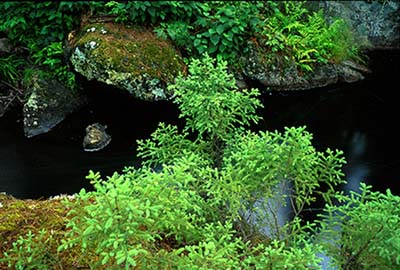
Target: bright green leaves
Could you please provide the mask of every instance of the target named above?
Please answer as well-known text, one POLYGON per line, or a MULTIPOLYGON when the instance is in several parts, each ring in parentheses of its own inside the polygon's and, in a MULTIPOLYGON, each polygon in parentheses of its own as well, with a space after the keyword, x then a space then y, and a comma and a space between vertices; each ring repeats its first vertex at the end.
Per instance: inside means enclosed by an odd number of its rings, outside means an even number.
MULTIPOLYGON (((294 217, 299 216, 305 207, 316 201, 321 195, 321 187, 329 186, 323 191, 325 202, 330 202, 335 193, 336 187, 345 182, 342 178, 343 174, 341 170, 344 162, 341 152, 328 150, 324 153, 316 151, 311 143, 312 135, 306 131, 305 127, 293 128, 286 128, 284 133, 276 132, 255 132, 239 133, 229 141, 225 150, 222 165, 221 177, 214 177, 214 181, 209 190, 219 190, 214 194, 220 194, 227 199, 230 208, 235 213, 244 212, 248 209, 252 209, 263 217, 253 226, 262 228, 269 224, 273 224, 276 212, 274 204, 285 206, 287 202, 291 202, 288 206, 294 217)), ((274 231, 281 231, 273 225, 274 231)))
POLYGON ((143 24, 154 24, 166 21, 176 21, 181 20, 186 21, 202 12, 207 5, 203 3, 199 3, 195 1, 187 1, 183 2, 173 1, 134 1, 126 2, 110 1, 105 4, 107 13, 118 16, 117 17, 116 21, 125 23, 127 22, 143 24))
POLYGON ((348 27, 343 20, 335 20, 332 24, 328 24, 325 19, 322 10, 311 13, 305 6, 305 1, 283 1, 279 2, 273 1, 267 1, 271 14, 265 18, 262 26, 261 37, 272 52, 279 52, 283 53, 289 57, 290 61, 294 61, 299 68, 304 71, 312 71, 315 63, 326 63, 329 61, 334 61, 339 62, 347 58, 356 56, 356 45, 348 27))
POLYGON ((136 170, 131 168, 127 169, 123 175, 115 174, 106 181, 102 181, 97 174, 91 173, 89 176, 95 188, 95 192, 82 192, 79 197, 80 205, 69 214, 73 216, 68 225, 72 230, 68 235, 69 241, 63 243, 61 250, 71 248, 71 244, 80 245, 84 250, 93 251, 100 256, 98 264, 106 266, 110 269, 121 266, 127 270, 138 264, 143 264, 147 257, 156 256, 156 242, 170 237, 179 243, 181 242, 190 243, 198 239, 204 219, 199 207, 203 199, 189 189, 190 175, 184 171, 184 167, 167 167, 160 173, 156 173, 149 169, 136 170))
POLYGON ((329 206, 325 208, 325 212, 321 216, 321 229, 317 231, 317 235, 316 240, 325 248, 327 255, 331 256, 336 264, 341 266, 341 269, 385 269, 392 270, 399 269, 400 265, 400 197, 392 195, 389 189, 386 193, 376 192, 372 191, 372 187, 362 183, 360 184, 361 193, 350 192, 349 196, 337 196, 343 203, 337 206, 329 206))
POLYGON ((143 165, 155 166, 159 164, 172 164, 178 159, 187 156, 188 152, 195 152, 206 160, 210 160, 209 154, 210 148, 206 142, 201 140, 192 141, 188 139, 189 134, 186 131, 180 134, 176 126, 166 125, 164 123, 160 123, 156 131, 152 134, 150 139, 142 140, 137 140, 138 146, 137 150, 138 152, 138 157, 143 158, 143 165))
POLYGON ((321 258, 317 257, 316 253, 319 249, 319 247, 308 242, 303 243, 302 247, 288 247, 284 242, 273 240, 270 245, 259 245, 253 249, 254 254, 249 255, 244 261, 252 269, 258 270, 269 269, 279 269, 298 270, 321 269, 320 266, 321 258))
POLYGON ((45 229, 41 229, 38 234, 34 234, 29 230, 27 234, 18 238, 13 244, 13 248, 5 253, 0 258, 0 262, 4 262, 8 264, 9 269, 40 270, 46 270, 55 267, 59 263, 58 258, 54 256, 50 256, 52 247, 56 244, 52 234, 45 229))
POLYGON ((175 103, 179 104, 181 112, 180 116, 186 119, 187 124, 185 129, 198 132, 200 136, 204 136, 222 141, 226 141, 235 129, 239 129, 257 122, 259 118, 256 114, 256 110, 263 106, 258 99, 259 93, 257 89, 238 91, 232 74, 227 73, 227 62, 221 61, 215 65, 215 60, 206 54, 201 60, 194 59, 189 67, 189 74, 187 77, 179 76, 176 80, 175 84, 168 86, 169 90, 175 93, 175 103))

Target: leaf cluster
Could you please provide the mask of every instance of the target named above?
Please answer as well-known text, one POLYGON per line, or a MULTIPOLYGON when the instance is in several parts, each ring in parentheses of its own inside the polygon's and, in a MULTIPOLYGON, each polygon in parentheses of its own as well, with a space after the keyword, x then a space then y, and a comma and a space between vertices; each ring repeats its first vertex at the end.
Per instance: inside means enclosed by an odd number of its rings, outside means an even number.
POLYGON ((246 46, 246 43, 255 33, 260 22, 259 16, 260 8, 264 5, 258 1, 253 2, 219 1, 209 1, 202 4, 202 12, 192 19, 186 20, 179 19, 161 23, 154 31, 161 37, 168 37, 185 50, 192 56, 201 56, 204 52, 215 57, 219 60, 225 60, 234 65, 246 46))
POLYGON ((261 38, 266 46, 273 52, 278 53, 282 53, 287 57, 289 61, 294 61, 301 70, 308 71, 313 71, 313 63, 339 62, 348 58, 353 58, 357 56, 357 48, 348 26, 343 19, 339 19, 335 20, 329 25, 326 21, 322 10, 311 13, 305 6, 306 1, 283 1, 279 2, 273 1, 267 1, 269 6, 269 10, 263 21, 261 33, 261 38))

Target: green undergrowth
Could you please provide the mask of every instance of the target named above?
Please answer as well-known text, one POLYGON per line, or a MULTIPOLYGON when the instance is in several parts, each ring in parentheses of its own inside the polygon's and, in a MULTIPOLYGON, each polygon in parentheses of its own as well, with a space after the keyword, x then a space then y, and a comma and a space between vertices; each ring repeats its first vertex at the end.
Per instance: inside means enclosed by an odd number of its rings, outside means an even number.
MULTIPOLYGON (((76 86, 75 76, 68 64, 64 50, 71 31, 81 29, 91 17, 114 16, 116 22, 125 25, 139 25, 152 29, 158 36, 172 41, 185 58, 199 57, 205 52, 219 60, 226 60, 233 67, 240 69, 241 64, 238 60, 250 50, 249 43, 258 46, 265 55, 280 55, 289 62, 294 62, 299 70, 306 72, 312 71, 315 64, 340 61, 352 58, 360 59, 358 51, 360 44, 356 43, 349 28, 343 20, 337 19, 328 24, 322 11, 313 12, 307 9, 304 1, 161 1, 69 1, 53 2, 8 1, 0 3, 0 31, 6 35, 18 52, 18 59, 23 59, 28 65, 35 64, 46 70, 54 77, 72 89, 76 86)), ((7 61, 7 64, 0 66, 0 74, 10 83, 14 83, 23 73, 19 61, 8 61, 8 56, 1 56, 0 63, 7 61)), ((160 48, 156 45, 154 51, 160 48)), ((157 62, 164 60, 156 58, 157 62)), ((146 48, 152 50, 151 45, 146 48)))
POLYGON ((390 270, 398 269, 400 265, 399 246, 400 221, 398 211, 399 197, 388 192, 384 194, 372 191, 371 187, 361 184, 361 193, 346 195, 339 191, 340 186, 346 183, 342 167, 345 162, 342 151, 327 149, 321 153, 312 146, 312 135, 303 127, 287 127, 282 131, 250 131, 249 128, 259 120, 257 112, 262 106, 258 99, 258 89, 238 90, 233 76, 227 73, 227 61, 218 62, 206 54, 200 59, 192 59, 186 76, 180 75, 169 87, 174 89, 182 117, 187 121, 182 129, 161 122, 150 138, 138 141, 138 156, 143 160, 141 168, 127 167, 121 172, 103 178, 99 173, 91 171, 87 177, 93 185, 94 191, 82 190, 72 198, 42 200, 17 200, 1 194, 0 209, 1 268, 8 269, 192 269, 201 270, 246 269, 290 269, 297 270, 322 269, 320 253, 330 255, 334 269, 378 269, 378 264, 390 270), (325 206, 320 216, 313 220, 304 220, 303 215, 315 201, 325 206), (290 213, 290 218, 280 222, 280 206, 286 206, 290 213))

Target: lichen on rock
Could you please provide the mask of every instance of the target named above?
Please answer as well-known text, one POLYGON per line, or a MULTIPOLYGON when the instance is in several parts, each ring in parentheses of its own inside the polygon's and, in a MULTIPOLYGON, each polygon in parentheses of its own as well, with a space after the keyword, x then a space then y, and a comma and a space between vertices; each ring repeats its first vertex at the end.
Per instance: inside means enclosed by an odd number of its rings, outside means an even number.
POLYGON ((161 100, 169 98, 173 94, 167 92, 166 86, 173 81, 176 76, 184 70, 184 63, 178 51, 170 44, 167 41, 157 38, 152 31, 137 27, 108 22, 109 23, 94 23, 86 25, 71 42, 70 46, 72 47, 70 60, 74 69, 89 80, 96 80, 116 87, 127 91, 134 96, 140 99, 147 100, 161 100))
POLYGON ((82 106, 86 103, 86 98, 76 91, 73 91, 67 88, 56 80, 55 79, 43 78, 39 76, 33 76, 27 84, 27 100, 23 106, 24 126, 24 132, 26 137, 32 137, 47 132, 64 120, 66 116, 82 106))

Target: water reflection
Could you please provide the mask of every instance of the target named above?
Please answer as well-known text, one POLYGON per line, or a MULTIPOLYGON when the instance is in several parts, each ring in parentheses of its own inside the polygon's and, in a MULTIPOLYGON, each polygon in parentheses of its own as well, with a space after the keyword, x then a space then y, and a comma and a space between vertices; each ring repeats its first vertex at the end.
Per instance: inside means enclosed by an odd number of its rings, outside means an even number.
POLYGON ((367 136, 365 133, 358 131, 349 134, 345 130, 343 133, 343 139, 348 141, 348 147, 346 150, 347 161, 347 165, 345 170, 347 183, 344 188, 347 194, 351 191, 359 191, 359 187, 361 182, 366 182, 367 177, 369 174, 370 169, 365 162, 365 158, 364 156, 367 150, 368 145, 368 141, 367 136))
POLYGON ((286 235, 282 229, 285 224, 292 218, 293 214, 290 199, 291 190, 289 181, 283 180, 277 186, 274 192, 274 195, 266 201, 262 199, 257 200, 254 204, 251 210, 247 210, 243 215, 244 220, 248 223, 256 226, 262 234, 272 239, 282 239, 286 235), (282 196, 282 194, 286 194, 286 196, 282 196))

